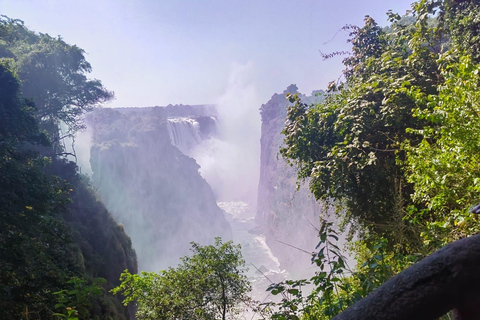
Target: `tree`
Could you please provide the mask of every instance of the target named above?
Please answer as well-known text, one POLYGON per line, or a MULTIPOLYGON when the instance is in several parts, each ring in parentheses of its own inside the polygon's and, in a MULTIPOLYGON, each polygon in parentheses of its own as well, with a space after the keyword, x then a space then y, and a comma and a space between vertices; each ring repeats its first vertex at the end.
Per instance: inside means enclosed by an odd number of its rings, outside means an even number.
POLYGON ((74 243, 69 230, 59 216, 59 212, 65 210, 68 200, 68 186, 56 177, 48 176, 42 170, 49 162, 32 150, 33 146, 46 141, 40 132, 32 113, 33 107, 20 96, 20 84, 7 63, 0 62, 0 215, 0 298, 0 318, 17 319, 25 317, 49 319, 55 302, 54 292, 60 289, 70 276, 82 274, 82 264, 80 250, 74 243))
MULTIPOLYGON (((331 83, 329 97, 319 105, 306 105, 295 96, 288 97, 295 105, 290 108, 284 133, 286 146, 281 153, 300 168, 299 178, 311 178, 311 188, 317 199, 334 200, 344 209, 343 215, 362 229, 354 248, 358 267, 347 277, 332 277, 333 286, 322 285, 329 274, 323 273, 319 282, 312 278, 318 294, 305 303, 305 299, 283 300, 284 314, 279 314, 278 319, 293 319, 301 305, 304 318, 329 318, 361 297, 369 296, 340 315, 338 319, 406 318, 433 319, 455 307, 460 319, 478 319, 478 289, 469 283, 477 280, 476 272, 478 236, 469 237, 478 231, 480 224, 469 208, 478 201, 480 194, 479 146, 480 82, 480 22, 479 18, 480 2, 476 0, 421 0, 413 4, 407 19, 390 13, 391 26, 382 30, 367 16, 364 28, 353 28, 353 54, 345 60, 344 83, 331 83), (451 241, 468 237, 444 248, 386 283, 380 289, 368 294, 377 286, 407 266, 451 241), (376 275, 373 282, 367 279, 369 274, 376 275), (469 313, 471 318, 460 318, 469 313)), ((299 282, 290 281, 273 288, 280 292, 290 292, 299 282)), ((338 259, 330 262, 338 265, 338 259)), ((323 240, 329 235, 321 234, 323 240)))
POLYGON ((79 176, 74 163, 40 155, 38 148, 49 150, 49 142, 44 133, 40 131, 35 115, 35 104, 22 97, 20 90, 21 84, 14 71, 14 62, 10 59, 0 59, 0 292, 0 319, 57 319, 55 312, 71 313, 73 305, 83 318, 94 319, 127 319, 128 315, 119 302, 111 294, 106 294, 95 282, 100 275, 110 281, 104 285, 109 289, 117 284, 119 273, 127 267, 134 272, 136 268, 136 258, 129 239, 98 200, 93 191, 79 176))
POLYGON ((55 38, 45 34, 38 34, 27 29, 22 21, 9 18, 5 16, 0 16, 0 58, 9 58, 13 59, 16 72, 21 80, 21 91, 25 98, 32 99, 37 107, 36 115, 41 127, 47 130, 54 148, 57 153, 61 151, 60 143, 65 136, 73 137, 78 130, 83 128, 81 117, 84 113, 113 98, 113 93, 105 89, 100 81, 87 78, 87 74, 91 72, 91 66, 85 59, 84 50, 74 45, 69 45, 60 37, 55 38), (67 126, 67 131, 63 134, 59 133, 61 122, 67 126))
POLYGON ((347 221, 356 223, 364 235, 384 235, 391 245, 406 252, 430 252, 445 242, 469 234, 442 227, 445 223, 453 227, 463 220, 474 221, 467 217, 468 207, 474 204, 472 200, 479 195, 477 170, 472 168, 476 162, 476 118, 478 101, 475 80, 480 53, 476 49, 480 40, 479 5, 478 1, 433 1, 422 0, 413 4, 408 19, 389 12, 390 28, 380 29, 371 18, 367 17, 363 28, 352 28, 353 54, 345 59, 344 83, 330 85, 330 94, 322 104, 307 106, 294 96, 288 97, 295 104, 289 111, 284 132, 286 147, 280 152, 299 168, 299 178, 311 178, 311 189, 317 199, 335 199, 344 212, 347 221), (445 217, 454 209, 462 211, 462 217, 445 221, 445 217), (434 242, 431 233, 426 239, 426 229, 441 233, 434 242), (459 184, 458 174, 464 160, 466 169, 459 184))
POLYGON ((480 260, 480 234, 451 243, 390 279, 365 298, 357 302, 331 320, 359 320, 382 319, 396 320, 407 319, 436 320, 454 308, 455 320, 475 320, 480 318, 478 287, 480 280, 478 269, 478 264, 480 260))
POLYGON ((449 36, 450 42, 449 48, 438 56, 437 63, 443 82, 438 87, 438 94, 426 94, 417 88, 411 88, 410 94, 418 103, 429 107, 413 111, 415 116, 425 121, 425 127, 420 130, 411 130, 422 138, 418 145, 406 144, 405 148, 408 153, 406 164, 408 181, 414 185, 413 199, 418 203, 424 203, 426 208, 412 212, 409 218, 412 222, 423 226, 423 234, 424 242, 432 247, 438 247, 452 241, 478 232, 478 221, 468 209, 477 202, 480 195, 480 171, 478 167, 480 147, 480 142, 478 118, 480 113, 480 100, 478 76, 480 69, 480 23, 478 19, 480 4, 476 1, 442 1, 434 3, 428 10, 424 8, 424 12, 429 13, 440 11, 440 25, 449 36))
POLYGON ((422 86, 427 92, 434 92, 432 79, 436 79, 436 71, 431 65, 429 56, 410 50, 407 46, 408 40, 414 30, 412 26, 406 24, 394 14, 389 14, 393 23, 388 33, 379 27, 372 18, 366 17, 364 27, 352 31, 353 55, 344 60, 346 68, 344 72, 345 82, 338 84, 332 83, 327 98, 321 104, 308 106, 294 96, 287 97, 295 104, 288 110, 286 126, 284 130, 286 147, 281 150, 282 155, 299 168, 299 179, 310 178, 310 188, 317 199, 335 199, 338 205, 345 209, 345 215, 348 221, 357 223, 362 231, 388 235, 390 241, 407 247, 413 244, 418 247, 418 234, 403 222, 404 208, 412 203, 409 196, 413 191, 412 185, 407 182, 400 162, 406 158, 400 144, 407 139, 415 143, 415 135, 407 132, 405 128, 420 128, 423 122, 413 116, 412 109, 418 107, 413 99, 407 95, 405 88, 414 85, 422 86), (414 54, 421 57, 412 58, 414 54))
POLYGON ((242 305, 247 305, 251 302, 247 294, 251 290, 250 285, 244 273, 245 268, 239 245, 234 245, 231 241, 224 243, 217 237, 214 245, 203 246, 192 242, 193 255, 181 258, 182 263, 176 268, 170 268, 159 273, 149 272, 142 272, 141 275, 132 274, 126 271, 121 276, 122 283, 111 291, 115 293, 120 293, 125 297, 124 304, 136 302, 137 306, 137 318, 150 320, 157 319, 232 319, 241 311, 242 305))

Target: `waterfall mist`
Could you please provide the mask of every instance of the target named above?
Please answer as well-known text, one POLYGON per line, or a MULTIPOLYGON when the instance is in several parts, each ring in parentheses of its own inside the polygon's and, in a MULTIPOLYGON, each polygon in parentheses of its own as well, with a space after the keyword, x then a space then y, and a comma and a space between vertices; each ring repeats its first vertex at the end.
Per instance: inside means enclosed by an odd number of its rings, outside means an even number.
POLYGON ((259 174, 260 154, 260 133, 261 123, 259 109, 261 102, 255 87, 253 79, 254 66, 252 62, 243 64, 233 63, 225 92, 216 102, 218 117, 217 128, 218 136, 203 142, 193 151, 192 155, 200 166, 200 172, 212 188, 218 201, 244 201, 248 203, 254 208, 256 203, 259 174))
POLYGON ((90 177, 92 175, 92 171, 90 163, 90 150, 92 143, 93 132, 91 127, 87 126, 85 129, 78 132, 75 139, 75 151, 77 159, 77 165, 79 166, 81 174, 85 174, 90 177))
POLYGON ((288 244, 312 251, 316 243, 316 231, 310 224, 318 224, 319 209, 306 187, 299 194, 296 190, 296 172, 277 155, 283 140, 282 131, 288 103, 284 94, 297 88, 291 85, 284 93, 274 95, 270 101, 262 105, 254 78, 254 66, 251 62, 243 64, 233 64, 224 93, 215 101, 215 105, 170 105, 163 107, 100 109, 87 116, 88 130, 78 135, 76 148, 84 154, 78 160, 85 174, 90 166, 84 157, 90 158, 93 185, 109 210, 130 236, 137 254, 140 270, 157 271, 177 264, 179 257, 189 254, 190 242, 211 243, 216 235, 241 244, 256 298, 264 300, 269 283, 264 276, 277 282, 310 268, 310 257, 284 244, 288 244))
POLYGON ((131 238, 138 257, 139 270, 156 271, 178 264, 180 257, 189 254, 192 240, 203 245, 213 243, 214 237, 219 236, 226 240, 232 239, 231 228, 217 204, 211 188, 199 173, 199 166, 193 158, 189 157, 186 153, 203 139, 207 139, 213 132, 215 122, 209 114, 209 106, 170 106, 164 107, 99 109, 89 114, 86 120, 93 134, 87 133, 79 136, 78 145, 91 145, 89 159, 92 170, 92 183, 101 199, 118 223, 123 224, 126 232, 131 238))

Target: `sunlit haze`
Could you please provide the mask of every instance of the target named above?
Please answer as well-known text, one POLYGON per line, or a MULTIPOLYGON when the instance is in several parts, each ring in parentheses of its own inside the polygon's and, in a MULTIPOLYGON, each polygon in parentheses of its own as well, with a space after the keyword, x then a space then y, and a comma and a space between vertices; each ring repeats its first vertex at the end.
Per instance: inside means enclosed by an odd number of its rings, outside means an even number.
POLYGON ((115 92, 116 98, 108 106, 152 106, 157 105, 218 103, 228 90, 229 80, 240 66, 248 66, 249 74, 243 76, 255 90, 259 100, 265 103, 274 92, 282 92, 290 83, 296 83, 300 91, 305 93, 324 88, 329 81, 338 78, 341 68, 341 58, 323 61, 320 52, 329 52, 349 49, 346 32, 336 33, 346 24, 362 25, 365 14, 371 15, 381 25, 387 24, 385 12, 389 9, 402 14, 410 8, 410 1, 404 0, 388 1, 383 0, 303 1, 263 1, 243 0, 228 1, 210 0, 206 1, 144 0, 136 1, 108 0, 0 0, 0 13, 10 17, 23 20, 28 28, 54 36, 59 35, 70 44, 75 44, 84 49, 93 68, 92 77, 102 80, 106 87, 115 92))

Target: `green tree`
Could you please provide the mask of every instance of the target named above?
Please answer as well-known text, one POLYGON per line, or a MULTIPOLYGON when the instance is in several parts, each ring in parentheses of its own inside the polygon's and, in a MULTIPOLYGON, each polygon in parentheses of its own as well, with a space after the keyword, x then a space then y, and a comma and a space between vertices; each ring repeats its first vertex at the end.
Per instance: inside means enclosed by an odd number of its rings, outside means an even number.
POLYGON ((399 160, 404 160, 405 156, 400 144, 407 139, 415 143, 415 135, 408 133, 406 128, 422 128, 422 121, 412 115, 412 109, 417 107, 416 102, 407 94, 406 89, 413 85, 421 86, 428 92, 436 91, 431 80, 437 78, 435 69, 431 67, 429 55, 412 58, 418 54, 407 47, 407 43, 415 29, 395 15, 389 14, 393 23, 388 33, 381 29, 371 17, 366 17, 364 27, 352 30, 353 55, 344 60, 346 67, 344 72, 345 82, 339 84, 331 83, 328 97, 321 104, 308 106, 294 96, 287 97, 295 104, 288 111, 287 124, 284 130, 286 147, 281 150, 282 155, 299 168, 299 179, 310 178, 310 188, 317 199, 335 199, 338 206, 344 209, 346 220, 356 222, 362 231, 387 235, 391 242, 406 246, 413 245, 418 246, 418 235, 403 220, 405 207, 413 202, 409 199, 414 187, 405 180, 403 168, 399 160))
MULTIPOLYGON (((365 235, 369 233, 384 236, 393 247, 410 252, 420 251, 427 252, 436 246, 423 248, 426 224, 444 224, 444 216, 454 208, 452 204, 455 197, 464 210, 473 204, 472 200, 478 193, 466 184, 475 185, 475 179, 465 179, 463 183, 444 184, 439 177, 428 195, 420 190, 428 188, 427 171, 418 171, 422 166, 425 170, 430 166, 434 172, 444 178, 449 166, 459 168, 462 156, 455 161, 445 156, 441 162, 444 169, 435 171, 440 157, 435 158, 428 154, 429 148, 448 136, 461 145, 463 140, 476 137, 461 126, 475 127, 467 116, 476 106, 474 80, 468 81, 465 77, 475 78, 475 67, 480 55, 476 47, 479 40, 478 1, 431 1, 423 0, 412 4, 412 11, 406 19, 389 12, 391 24, 388 28, 380 29, 370 17, 365 18, 365 27, 355 28, 351 31, 352 54, 345 59, 344 83, 331 83, 329 97, 321 104, 308 106, 293 95, 288 98, 295 104, 289 111, 284 132, 286 145, 280 152, 299 168, 299 178, 311 178, 310 187, 317 199, 335 199, 348 221, 354 222, 365 235), (433 193, 438 193, 439 187, 448 190, 450 205, 441 208, 431 201, 433 193), (454 120, 446 115, 453 111, 461 117, 454 120), (461 60, 468 56, 471 63, 462 67, 461 60), (470 193, 468 201, 461 200, 461 193, 470 193), (463 74, 456 71, 466 69, 473 69, 463 74), (462 88, 462 80, 467 85, 462 88)), ((457 144, 457 149, 443 150, 444 154, 455 155, 468 151, 472 157, 475 153, 472 148, 461 148, 457 144)), ((473 177, 476 173, 465 163, 467 169, 473 177)), ((456 180, 454 170, 450 170, 450 179, 456 180)))
POLYGON ((426 204, 426 210, 412 212, 410 217, 414 223, 421 223, 424 227, 423 235, 427 244, 436 247, 443 245, 451 241, 476 233, 479 225, 474 215, 468 212, 470 207, 478 202, 480 193, 480 169, 478 165, 480 158, 480 126, 477 121, 480 114, 480 86, 478 80, 478 75, 480 71, 480 64, 475 64, 469 55, 460 57, 460 61, 449 65, 442 73, 446 81, 439 89, 439 94, 419 97, 430 105, 431 109, 418 111, 416 115, 421 118, 428 119, 430 125, 417 132, 424 138, 418 146, 407 146, 408 153, 408 177, 415 187, 413 197, 415 201, 426 204))
MULTIPOLYGON (((39 129, 35 116, 35 105, 21 96, 20 81, 13 71, 13 60, 3 58, 0 62, 0 292, 0 319, 55 319, 56 302, 67 302, 76 307, 83 319, 126 319, 127 315, 123 307, 112 295, 108 295, 92 281, 99 276, 107 278, 109 282, 105 286, 109 288, 118 283, 118 275, 127 267, 132 271, 136 270, 135 255, 129 239, 97 199, 94 193, 79 176, 74 163, 40 155, 37 150, 50 148, 48 139, 39 129), (72 276, 79 280, 71 286, 72 276), (90 288, 97 287, 96 294, 90 288)), ((67 309, 57 310, 66 313, 67 309)))
POLYGON ((234 245, 230 242, 222 243, 221 238, 215 238, 215 245, 202 246, 196 243, 192 243, 192 249, 193 255, 181 258, 182 262, 177 268, 170 268, 157 274, 153 272, 143 272, 139 275, 124 272, 121 277, 122 283, 111 291, 115 293, 120 293, 125 297, 124 304, 136 302, 137 306, 137 319, 232 319, 242 311, 242 307, 249 305, 251 301, 247 294, 251 290, 250 285, 244 273, 245 268, 239 245, 234 245))
POLYGON ((82 269, 79 249, 74 244, 69 231, 57 214, 65 209, 68 201, 68 188, 61 180, 44 174, 41 170, 50 162, 32 150, 33 146, 46 141, 39 131, 32 113, 32 105, 21 98, 19 81, 9 68, 8 64, 0 62, 0 202, 0 289, 0 318, 10 319, 27 318, 48 318, 55 301, 52 292, 61 288, 71 275, 81 275, 82 269))
MULTIPOLYGON (((480 113, 479 75, 480 71, 480 4, 478 0, 422 0, 412 4, 412 10, 406 19, 390 12, 391 27, 380 29, 368 16, 363 28, 353 28, 352 37, 353 48, 351 56, 345 59, 344 83, 331 83, 329 97, 319 105, 306 105, 295 96, 287 97, 295 104, 289 110, 285 132, 286 147, 280 152, 299 168, 299 178, 310 178, 310 186, 317 199, 335 200, 344 216, 360 228, 359 241, 353 246, 358 259, 361 263, 346 280, 322 276, 335 284, 321 287, 322 282, 315 283, 319 293, 310 301, 303 299, 286 301, 282 306, 286 312, 277 315, 281 319, 287 318, 301 306, 307 318, 313 309, 315 319, 321 315, 327 318, 351 304, 356 294, 363 296, 405 267, 449 242, 478 232, 480 222, 468 209, 477 202, 480 195, 479 147, 480 142, 478 118, 480 113)), ((290 282, 273 288, 287 293, 297 282, 290 282)))
POLYGON ((54 307, 60 312, 53 314, 59 318, 72 320, 87 319, 91 317, 91 311, 94 303, 98 303, 98 299, 104 294, 103 289, 101 285, 107 281, 102 278, 96 278, 91 284, 83 279, 77 277, 73 277, 66 283, 71 287, 68 289, 64 289, 54 293, 57 297, 58 302, 54 307))
POLYGON ((87 74, 91 72, 91 65, 86 61, 84 50, 74 45, 67 44, 61 37, 54 38, 46 34, 36 33, 27 29, 22 21, 0 16, 0 58, 12 58, 16 72, 21 81, 21 90, 24 97, 33 100, 37 108, 36 115, 42 128, 47 130, 50 139, 54 148, 57 153, 61 151, 61 142, 65 136, 73 137, 78 130, 83 128, 81 117, 84 113, 92 109, 100 104, 113 98, 113 93, 105 89, 100 81, 87 78, 87 74), (66 125, 67 131, 60 134, 60 128, 62 123, 66 125))
POLYGON ((449 39, 443 43, 443 49, 435 55, 435 61, 441 81, 434 92, 427 92, 418 86, 411 86, 407 92, 419 107, 412 110, 414 116, 424 121, 425 127, 408 129, 421 138, 420 143, 406 142, 404 149, 408 152, 406 160, 406 177, 414 187, 413 197, 416 207, 411 209, 405 220, 420 227, 423 241, 431 250, 463 237, 474 234, 478 231, 479 223, 469 211, 470 207, 477 203, 480 195, 478 161, 480 140, 478 133, 477 119, 480 111, 479 104, 480 100, 478 78, 480 58, 480 23, 478 16, 480 5, 479 1, 420 1, 414 5, 421 16, 437 14, 438 24, 430 25, 424 23, 424 34, 437 34, 437 38, 449 39))
POLYGON ((270 315, 271 319, 288 320, 329 320, 356 302, 367 296, 384 282, 394 275, 417 261, 418 256, 403 256, 402 254, 389 252, 387 242, 383 239, 377 237, 369 243, 360 243, 361 248, 357 248, 358 253, 356 269, 352 269, 348 266, 346 257, 342 255, 341 249, 338 245, 339 235, 331 222, 323 221, 319 233, 319 242, 316 248, 317 252, 312 254, 312 262, 318 269, 310 279, 288 280, 270 285, 268 289, 273 295, 281 296, 281 300, 277 302, 269 302, 262 304, 265 313, 270 315))

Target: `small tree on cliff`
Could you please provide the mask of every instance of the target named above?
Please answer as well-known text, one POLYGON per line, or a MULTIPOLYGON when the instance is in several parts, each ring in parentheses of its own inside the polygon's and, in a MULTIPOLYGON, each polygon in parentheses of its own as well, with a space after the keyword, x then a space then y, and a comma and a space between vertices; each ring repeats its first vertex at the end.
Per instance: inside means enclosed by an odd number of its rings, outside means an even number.
POLYGON ((113 293, 120 293, 125 296, 124 305, 135 301, 138 307, 136 315, 138 319, 227 319, 232 319, 242 311, 242 306, 246 306, 251 302, 247 293, 251 290, 249 282, 244 274, 246 270, 244 261, 241 254, 240 245, 234 245, 231 241, 224 243, 217 237, 214 245, 202 246, 192 241, 192 249, 193 255, 181 258, 182 263, 176 268, 170 268, 159 273, 151 272, 142 272, 141 275, 131 274, 127 271, 122 274, 120 279, 122 283, 117 287, 113 289, 113 293))

